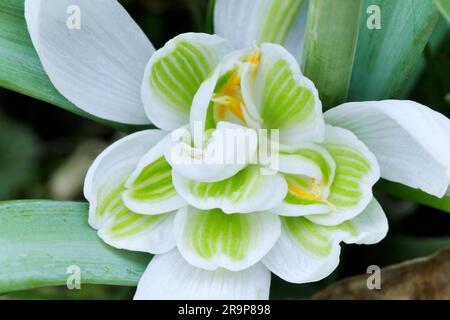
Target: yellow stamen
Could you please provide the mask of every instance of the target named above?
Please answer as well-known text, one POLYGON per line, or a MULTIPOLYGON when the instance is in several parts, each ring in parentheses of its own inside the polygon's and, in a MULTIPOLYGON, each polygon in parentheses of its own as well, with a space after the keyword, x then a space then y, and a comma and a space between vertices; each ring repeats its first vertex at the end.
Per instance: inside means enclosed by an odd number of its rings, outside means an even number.
POLYGON ((293 184, 289 183, 288 182, 288 187, 289 191, 302 198, 308 200, 319 201, 321 202, 325 200, 313 193, 308 192, 301 188, 293 184))
POLYGON ((246 62, 251 63, 255 65, 258 65, 260 61, 261 57, 261 52, 257 49, 256 49, 251 53, 250 53, 246 60, 246 62))
POLYGON ((335 211, 337 210, 335 206, 332 203, 325 199, 321 197, 321 192, 319 188, 319 184, 318 184, 314 181, 313 183, 312 192, 305 191, 305 190, 291 183, 288 183, 288 190, 297 196, 303 199, 314 201, 316 201, 324 203, 331 207, 332 210, 335 211))

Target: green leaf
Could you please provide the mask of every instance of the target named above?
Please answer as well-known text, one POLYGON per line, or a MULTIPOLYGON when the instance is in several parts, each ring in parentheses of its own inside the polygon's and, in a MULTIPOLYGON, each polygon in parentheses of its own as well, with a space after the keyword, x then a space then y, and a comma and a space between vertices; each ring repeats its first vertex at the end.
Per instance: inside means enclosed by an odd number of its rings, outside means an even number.
POLYGON ((450 189, 448 190, 446 195, 442 198, 438 198, 434 196, 428 194, 420 190, 411 188, 404 185, 384 180, 380 180, 376 185, 376 189, 384 192, 390 195, 398 198, 411 200, 430 207, 450 213, 450 189))
POLYGON ((118 129, 125 131, 135 131, 145 126, 135 126, 116 123, 98 118, 78 108, 61 95, 54 87, 43 69, 39 59, 35 51, 28 33, 24 16, 24 0, 2 0, 0 3, 0 86, 35 98, 52 104, 79 115, 118 129))
POLYGON ((151 255, 140 253, 135 253, 123 250, 117 250, 105 244, 88 224, 87 214, 88 206, 84 203, 48 201, 9 201, 0 203, 0 293, 54 285, 65 285, 68 277, 67 268, 72 265, 78 265, 81 270, 81 284, 102 284, 135 286, 149 261, 151 255))
POLYGON ((345 101, 348 93, 354 60, 359 28, 362 4, 362 0, 342 0, 338 1, 320 0, 311 0, 309 8, 304 52, 303 53, 303 68, 305 75, 313 81, 318 89, 322 101, 325 108, 335 106, 345 101))
POLYGON ((404 0, 400 1, 384 0, 364 0, 363 11, 365 12, 372 5, 377 5, 380 9, 381 29, 369 29, 366 24, 372 13, 362 15, 356 55, 350 87, 349 100, 354 101, 381 100, 391 98, 398 98, 404 92, 408 82, 419 62, 423 51, 439 18, 439 13, 431 0, 404 0))
POLYGON ((434 0, 434 2, 437 7, 440 11, 442 15, 446 18, 446 19, 450 24, 450 1, 446 0, 434 0))

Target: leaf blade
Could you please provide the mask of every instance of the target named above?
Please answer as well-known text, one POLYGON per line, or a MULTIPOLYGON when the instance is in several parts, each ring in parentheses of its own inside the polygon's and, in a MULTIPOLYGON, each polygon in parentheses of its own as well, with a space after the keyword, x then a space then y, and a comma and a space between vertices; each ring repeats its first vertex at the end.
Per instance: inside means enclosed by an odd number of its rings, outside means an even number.
POLYGON ((420 190, 411 188, 401 184, 385 180, 381 180, 376 184, 376 189, 384 192, 390 195, 398 198, 411 200, 430 207, 446 212, 450 213, 450 188, 446 194, 443 198, 438 198, 434 196, 428 194, 420 190))
POLYGON ((303 54, 303 70, 306 76, 312 80, 318 89, 322 101, 325 108, 333 107, 345 101, 347 97, 352 71, 357 43, 362 4, 362 0, 346 0, 338 1, 314 0, 310 2, 308 14, 307 29, 303 54))
POLYGON ((0 293, 54 285, 65 285, 68 277, 67 268, 72 265, 78 265, 81 270, 81 284, 102 284, 135 286, 147 265, 150 255, 141 253, 135 253, 122 250, 117 250, 103 243, 96 233, 87 223, 87 204, 74 202, 25 200, 21 201, 10 201, 0 202, 0 278, 0 293))
POLYGON ((430 38, 439 17, 439 13, 433 4, 432 0, 408 0, 400 1, 378 0, 364 0, 364 9, 372 5, 380 7, 381 29, 368 29, 366 25, 369 15, 362 15, 359 35, 349 94, 349 101, 359 101, 382 100, 392 98, 399 98, 405 90, 421 57, 426 44, 430 38))

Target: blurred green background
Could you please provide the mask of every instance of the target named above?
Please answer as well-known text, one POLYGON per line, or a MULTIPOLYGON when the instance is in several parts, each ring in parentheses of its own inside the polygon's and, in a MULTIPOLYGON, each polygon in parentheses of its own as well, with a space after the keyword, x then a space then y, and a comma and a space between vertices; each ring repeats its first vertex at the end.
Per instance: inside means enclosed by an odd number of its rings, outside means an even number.
MULTIPOLYGON (((84 176, 90 164, 100 151, 123 134, 112 129, 32 98, 0 88, 0 200, 21 199, 40 199, 83 200, 82 187, 84 176)), ((317 291, 340 278, 365 273, 368 265, 386 266, 409 259, 430 254, 443 247, 450 245, 450 215, 415 203, 390 197, 382 193, 378 193, 389 219, 391 229, 387 238, 376 246, 344 246, 340 267, 327 279, 312 285, 300 285, 288 284, 274 277, 271 298, 308 298, 317 291)), ((207 0, 128 0, 122 2, 133 17, 149 37, 156 48, 161 47, 168 40, 180 33, 193 31, 206 32, 207 0)), ((450 116, 450 35, 447 24, 442 20, 439 25, 447 27, 447 34, 441 42, 426 46, 419 72, 407 97, 450 116)), ((80 290, 69 290, 64 287, 50 287, 1 296, 0 299, 127 299, 132 297, 135 288, 86 285, 80 290)))

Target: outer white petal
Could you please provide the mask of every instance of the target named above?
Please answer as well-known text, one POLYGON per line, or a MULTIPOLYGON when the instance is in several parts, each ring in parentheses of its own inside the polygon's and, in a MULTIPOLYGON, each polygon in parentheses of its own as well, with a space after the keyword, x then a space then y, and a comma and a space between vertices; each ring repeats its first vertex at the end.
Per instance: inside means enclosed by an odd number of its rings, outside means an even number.
POLYGON ((173 130, 189 123, 190 110, 194 97, 200 86, 208 77, 224 56, 232 51, 232 46, 228 41, 218 36, 200 33, 186 33, 178 36, 169 41, 152 56, 146 67, 141 87, 141 94, 146 113, 151 121, 159 127, 168 130, 173 130))
POLYGON ((443 197, 450 183, 450 121, 440 114, 420 104, 410 101, 387 100, 389 101, 348 103, 329 110, 325 115, 326 121, 331 124, 349 129, 355 133, 360 140, 364 142, 375 155, 380 165, 382 177, 414 188, 418 188, 437 197, 443 197))
POLYGON ((228 39, 238 48, 247 48, 255 43, 270 42, 285 45, 288 49, 292 49, 291 53, 295 53, 297 58, 301 56, 299 49, 302 45, 303 41, 303 35, 305 28, 302 28, 306 10, 302 0, 216 0, 214 15, 214 32, 228 39))
POLYGON ((242 271, 234 272, 223 269, 212 271, 208 271, 194 267, 185 261, 181 255, 175 250, 162 255, 158 255, 153 258, 139 282, 134 299, 139 300, 260 300, 269 298, 270 280, 271 276, 269 270, 259 263, 252 267, 242 271))
POLYGON ((246 269, 260 261, 274 245, 280 234, 280 224, 278 216, 270 213, 226 214, 217 209, 206 211, 201 211, 192 207, 180 209, 175 219, 175 234, 178 250, 189 263, 199 268, 212 271, 221 268, 233 271, 240 271, 246 269))
POLYGON ((146 64, 155 50, 144 34, 120 4, 115 0, 25 0, 25 15, 29 32, 42 64, 50 79, 59 92, 81 109, 98 117, 118 122, 134 124, 144 124, 149 122, 145 114, 140 98, 140 85, 146 64), (80 29, 69 28, 71 20, 80 12, 80 29))
POLYGON ((303 217, 282 217, 282 230, 281 235, 278 241, 269 253, 263 258, 262 262, 274 273, 281 278, 289 282, 298 283, 305 283, 318 281, 326 277, 333 272, 339 263, 340 248, 339 243, 340 239, 334 236, 327 231, 313 224, 303 217))
POLYGON ((282 175, 277 174, 269 175, 264 175, 262 170, 259 166, 251 165, 227 179, 213 183, 199 182, 187 179, 175 172, 173 174, 173 183, 177 192, 192 206, 204 210, 219 208, 226 213, 230 214, 237 213, 248 213, 272 209, 280 204, 286 196, 288 188, 285 180, 282 175))
POLYGON ((116 142, 109 147, 95 160, 86 177, 84 189, 85 197, 90 202, 89 215, 89 222, 92 227, 98 230, 99 236, 107 243, 117 248, 154 253, 162 253, 171 250, 175 245, 173 233, 173 225, 174 213, 165 215, 153 216, 144 216, 131 211, 124 205, 121 196, 125 189, 124 183, 136 165, 140 157, 166 134, 159 130, 148 130, 133 134, 116 142))
MULTIPOLYGON (((181 129, 180 134, 174 131, 170 138, 170 147, 166 149, 165 156, 167 160, 176 172, 188 179, 205 182, 214 182, 223 180, 231 177, 244 168, 250 163, 254 163, 257 149, 258 140, 257 131, 237 125, 226 122, 219 122, 216 129, 211 129, 211 135, 204 145, 199 147, 191 146, 193 145, 189 131, 181 129), (186 142, 185 135, 189 136, 186 142)), ((202 131, 198 129, 197 133, 204 136, 202 131)), ((194 131, 194 142, 197 135, 194 131)))
MULTIPOLYGON (((84 190, 85 198, 90 202, 89 217, 89 223, 93 228, 98 229, 102 226, 111 215, 108 209, 104 211, 105 216, 99 212, 99 206, 106 207, 102 203, 104 199, 110 198, 108 195, 117 188, 121 188, 125 181, 131 173, 139 160, 144 154, 161 140, 167 134, 160 130, 144 130, 130 135, 116 142, 110 146, 99 155, 90 168, 85 179, 84 190)), ((120 198, 120 191, 117 195, 110 200, 120 198)))

